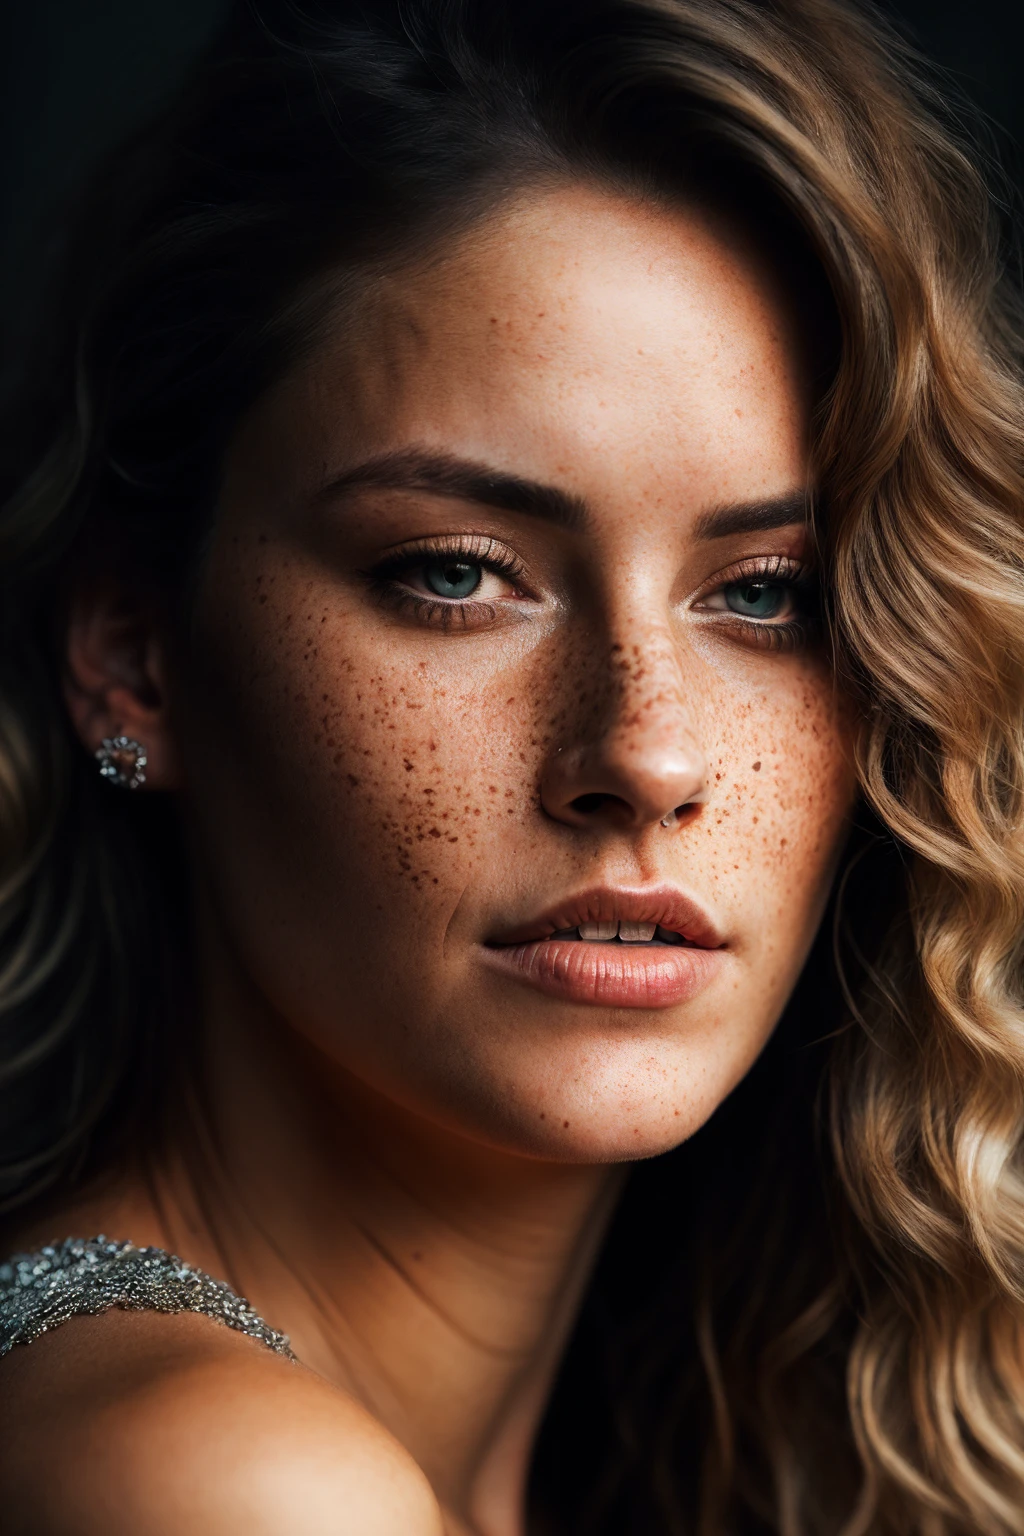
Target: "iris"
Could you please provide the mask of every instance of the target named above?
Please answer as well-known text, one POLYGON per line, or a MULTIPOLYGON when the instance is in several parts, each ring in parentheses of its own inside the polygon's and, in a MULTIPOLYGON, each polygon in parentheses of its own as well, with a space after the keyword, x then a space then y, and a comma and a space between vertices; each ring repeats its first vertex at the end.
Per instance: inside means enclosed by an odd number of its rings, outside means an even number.
POLYGON ((769 619, 777 617, 784 606, 789 595, 787 589, 779 583, 746 579, 728 584, 724 592, 726 603, 730 610, 747 617, 769 619))
POLYGON ((453 599, 469 597, 479 587, 482 577, 482 570, 478 564, 449 559, 431 562, 423 567, 423 576, 425 584, 432 592, 441 597, 453 599))

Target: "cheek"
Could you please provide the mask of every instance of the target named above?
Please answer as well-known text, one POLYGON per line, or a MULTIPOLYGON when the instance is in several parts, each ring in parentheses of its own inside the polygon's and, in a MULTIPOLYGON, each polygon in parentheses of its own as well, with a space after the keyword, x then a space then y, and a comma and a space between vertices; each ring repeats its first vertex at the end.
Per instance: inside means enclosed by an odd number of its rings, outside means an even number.
POLYGON ((385 910, 398 921, 438 927, 446 922, 450 909, 482 863, 494 870, 496 831, 513 828, 535 801, 536 764, 526 743, 539 741, 518 671, 513 685, 502 667, 467 672, 458 644, 440 648, 438 664, 410 660, 408 648, 388 642, 387 629, 340 610, 336 593, 307 580, 281 560, 252 577, 232 608, 212 617, 203 635, 211 662, 198 686, 202 718, 191 734, 203 790, 205 832, 216 845, 228 841, 227 860, 271 865, 273 879, 303 887, 303 906, 326 899, 357 925, 385 910), (231 787, 209 795, 210 782, 231 787))
POLYGON ((773 991, 789 989, 817 929, 845 840, 857 789, 852 750, 852 719, 837 698, 828 669, 809 662, 806 668, 792 669, 781 687, 735 702, 718 716, 725 722, 710 754, 712 797, 707 827, 710 871, 730 910, 742 915, 748 959, 756 964, 760 983, 773 991))

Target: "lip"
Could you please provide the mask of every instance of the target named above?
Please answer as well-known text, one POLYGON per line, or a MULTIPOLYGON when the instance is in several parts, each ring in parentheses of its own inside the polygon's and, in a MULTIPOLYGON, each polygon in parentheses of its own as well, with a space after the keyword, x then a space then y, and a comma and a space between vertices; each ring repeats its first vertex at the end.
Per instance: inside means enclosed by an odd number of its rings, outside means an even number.
POLYGON ((689 1001, 711 982, 726 960, 725 941, 714 923, 698 904, 673 887, 663 886, 638 889, 597 888, 566 899, 542 914, 494 935, 484 947, 488 963, 547 995, 569 1002, 621 1008, 663 1008, 689 1001), (631 945, 574 940, 554 936, 583 923, 604 921, 653 923, 680 936, 683 945, 631 945))
POLYGON ((725 941, 708 914, 693 900, 674 887, 663 885, 657 887, 635 888, 598 887, 568 898, 536 917, 497 933, 487 942, 498 946, 522 944, 549 938, 554 934, 590 922, 627 922, 654 923, 680 936, 690 944, 709 950, 721 948, 725 941))

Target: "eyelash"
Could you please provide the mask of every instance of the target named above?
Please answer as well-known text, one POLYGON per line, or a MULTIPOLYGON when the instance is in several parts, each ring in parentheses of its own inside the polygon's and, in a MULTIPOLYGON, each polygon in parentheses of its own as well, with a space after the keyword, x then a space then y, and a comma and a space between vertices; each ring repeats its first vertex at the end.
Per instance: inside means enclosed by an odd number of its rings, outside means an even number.
MULTIPOLYGON (((466 561, 521 587, 525 580, 525 566, 509 549, 489 537, 452 535, 418 541, 383 560, 365 574, 378 600, 396 612, 412 613, 420 623, 447 631, 458 629, 468 630, 494 621, 494 602, 428 597, 411 589, 399 579, 405 573, 432 562, 445 559, 466 561)), ((716 622, 723 623, 745 643, 776 652, 791 652, 811 642, 819 624, 815 600, 817 585, 813 571, 784 555, 748 558, 720 575, 703 595, 706 599, 743 580, 767 582, 789 589, 803 612, 799 617, 779 623, 715 609, 716 622)))
POLYGON ((491 602, 469 599, 459 600, 425 596, 412 590, 398 579, 402 574, 439 560, 451 559, 473 564, 516 585, 521 584, 525 576, 525 566, 508 548, 485 536, 462 537, 454 535, 419 541, 380 562, 371 570, 365 573, 378 600, 395 611, 414 613, 419 622, 448 631, 456 628, 469 629, 495 618, 495 605, 491 602))

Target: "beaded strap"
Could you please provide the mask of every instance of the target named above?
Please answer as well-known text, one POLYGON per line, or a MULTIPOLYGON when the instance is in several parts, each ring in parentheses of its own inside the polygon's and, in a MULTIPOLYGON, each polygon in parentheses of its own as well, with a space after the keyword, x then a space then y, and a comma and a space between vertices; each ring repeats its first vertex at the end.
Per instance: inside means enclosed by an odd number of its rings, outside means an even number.
POLYGON ((56 1246, 45 1247, 33 1254, 17 1254, 0 1266, 0 1358, 16 1344, 27 1344, 78 1315, 97 1315, 113 1307, 169 1313, 191 1312, 206 1315, 254 1339, 282 1356, 295 1360, 287 1337, 269 1327, 230 1287, 157 1247, 141 1248, 101 1236, 89 1240, 69 1239, 56 1246))

